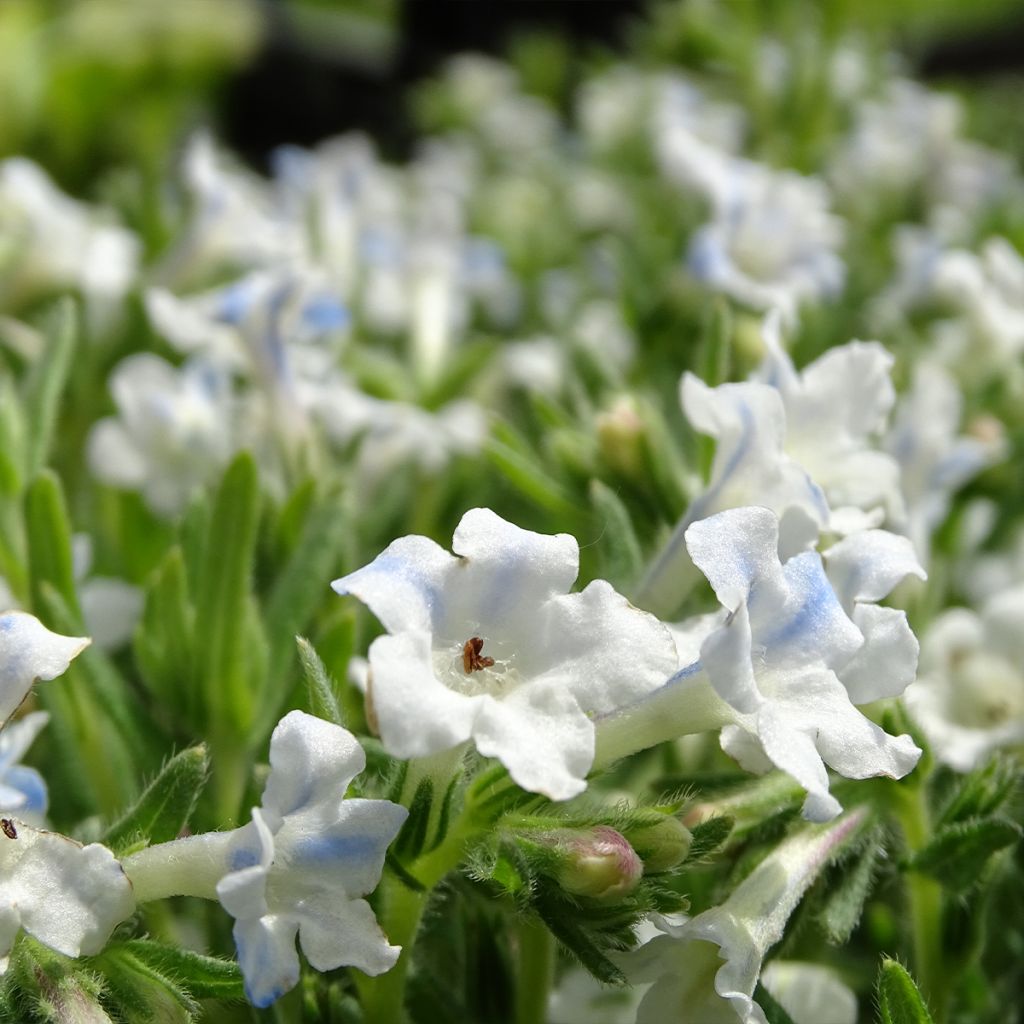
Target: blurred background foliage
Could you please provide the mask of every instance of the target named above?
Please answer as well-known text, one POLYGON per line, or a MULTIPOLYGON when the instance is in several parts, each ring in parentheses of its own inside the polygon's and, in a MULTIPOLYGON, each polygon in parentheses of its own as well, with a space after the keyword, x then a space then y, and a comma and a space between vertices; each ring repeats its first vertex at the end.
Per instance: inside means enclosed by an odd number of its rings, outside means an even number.
POLYGON ((818 40, 853 34, 896 50, 910 73, 956 89, 967 98, 971 134, 1024 158, 1024 11, 1017 0, 781 0, 710 2, 706 0, 487 0, 78 0, 4 0, 0 5, 0 157, 22 153, 42 163, 65 189, 82 196, 103 195, 110 169, 131 166, 153 183, 176 148, 194 125, 211 122, 228 144, 261 167, 274 147, 287 142, 307 145, 353 127, 371 132, 388 156, 404 156, 417 132, 408 87, 430 74, 452 53, 470 50, 503 54, 517 65, 526 88, 557 103, 566 101, 583 65, 598 62, 611 51, 627 50, 641 59, 713 66, 723 45, 742 47, 752 39, 818 40))

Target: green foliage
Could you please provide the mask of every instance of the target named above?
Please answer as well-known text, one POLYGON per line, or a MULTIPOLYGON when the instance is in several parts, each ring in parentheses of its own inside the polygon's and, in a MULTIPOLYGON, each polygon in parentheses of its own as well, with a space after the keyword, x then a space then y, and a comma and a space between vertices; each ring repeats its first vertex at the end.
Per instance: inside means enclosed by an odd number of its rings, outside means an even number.
POLYGON ((952 892, 961 893, 979 884, 985 879, 985 869, 993 855, 1018 841, 1022 834, 1021 825, 996 815, 985 818, 973 818, 942 826, 935 831, 928 843, 909 860, 907 866, 911 870, 926 873, 937 879, 952 892))
POLYGON ((907 970, 895 960, 883 958, 877 980, 878 1018, 879 1024, 933 1024, 933 1019, 921 994, 907 970))
POLYGON ((828 888, 818 912, 817 918, 829 941, 838 946, 847 943, 862 916, 865 904, 873 890, 880 864, 886 855, 883 832, 880 827, 866 836, 861 847, 850 855, 830 873, 828 888))
POLYGON ((131 808, 106 831, 102 841, 121 857, 143 846, 173 840, 185 830, 206 781, 209 765, 206 748, 200 745, 181 752, 169 760, 131 808))

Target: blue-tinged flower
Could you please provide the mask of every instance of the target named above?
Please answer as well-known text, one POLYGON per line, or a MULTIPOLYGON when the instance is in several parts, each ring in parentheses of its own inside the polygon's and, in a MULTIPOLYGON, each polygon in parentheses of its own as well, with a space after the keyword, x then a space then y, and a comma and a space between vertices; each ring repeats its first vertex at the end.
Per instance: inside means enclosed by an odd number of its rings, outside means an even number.
POLYGON ((676 634, 683 667, 659 691, 599 723, 599 763, 605 763, 623 754, 678 735, 722 726, 721 746, 747 769, 759 773, 775 767, 789 774, 808 792, 803 814, 811 820, 826 821, 841 810, 829 792, 826 764, 847 778, 902 777, 914 767, 921 753, 909 736, 891 737, 857 710, 855 704, 899 694, 914 677, 918 647, 902 612, 874 606, 906 574, 923 575, 906 540, 878 531, 857 535, 827 551, 828 574, 819 553, 810 551, 779 561, 779 519, 766 508, 737 508, 690 525, 685 538, 693 562, 707 577, 724 609, 719 614, 700 617, 676 634))
POLYGON ((136 907, 131 885, 112 853, 100 844, 83 845, 60 834, 39 830, 17 819, 6 819, 0 834, 0 973, 6 970, 10 951, 20 928, 45 945, 69 957, 99 954, 117 924, 129 917, 136 907))
POLYGON ((764 1010, 752 999, 767 951, 782 938, 789 918, 818 874, 845 849, 864 823, 865 813, 858 809, 827 828, 804 829, 787 839, 759 864, 723 903, 681 923, 663 918, 654 918, 665 933, 652 939, 637 950, 620 958, 633 982, 654 982, 645 994, 637 1013, 637 1024, 663 1024, 667 1021, 691 1024, 765 1024, 764 1010))
POLYGON ((815 545, 821 532, 844 534, 878 525, 887 517, 899 526, 905 518, 898 462, 889 454, 879 450, 880 436, 896 397, 889 377, 893 359, 878 343, 856 341, 831 350, 798 373, 780 343, 778 313, 773 311, 764 321, 765 358, 751 381, 709 387, 693 374, 685 373, 680 384, 681 405, 693 428, 716 439, 715 454, 707 487, 693 501, 648 572, 638 592, 639 603, 667 615, 676 610, 689 584, 683 534, 690 524, 725 509, 753 505, 771 508, 780 518, 780 554, 783 559, 815 545))
POLYGON ((389 944, 364 897, 379 883, 386 850, 408 815, 404 807, 382 800, 344 799, 346 788, 365 766, 365 754, 348 731, 297 710, 282 718, 271 737, 270 771, 260 808, 254 808, 252 823, 232 833, 224 855, 227 871, 216 885, 217 897, 235 919, 234 936, 249 1001, 265 1008, 298 982, 300 968, 295 946, 296 934, 309 963, 319 972, 350 965, 374 976, 390 969, 401 950, 389 944))
POLYGON ((661 685, 677 664, 674 644, 664 625, 632 606, 605 581, 595 581, 578 594, 566 593, 578 574, 579 547, 573 537, 541 535, 515 527, 486 508, 468 511, 455 531, 452 555, 424 536, 397 539, 371 564, 333 583, 335 590, 364 600, 389 632, 371 644, 368 695, 385 747, 398 757, 426 756, 472 740, 481 754, 498 758, 521 787, 561 801, 582 792, 594 755, 594 727, 591 718, 633 701, 661 685))
POLYGON ((7 725, 0 734, 0 814, 32 824, 41 824, 47 810, 48 794, 45 781, 37 770, 19 763, 38 734, 50 719, 48 713, 40 711, 30 713, 7 725))
POLYGON ((0 613, 0 728, 4 725, 28 694, 35 679, 51 680, 66 671, 71 661, 89 645, 89 638, 68 637, 51 632, 33 615, 17 611, 0 613))

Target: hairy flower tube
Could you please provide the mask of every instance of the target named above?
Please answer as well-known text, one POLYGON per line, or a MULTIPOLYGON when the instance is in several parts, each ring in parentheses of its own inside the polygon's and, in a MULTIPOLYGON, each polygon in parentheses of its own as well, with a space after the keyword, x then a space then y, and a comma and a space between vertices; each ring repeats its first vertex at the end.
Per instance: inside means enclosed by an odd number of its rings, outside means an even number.
POLYGON ((2 727, 26 697, 36 679, 51 680, 66 671, 71 661, 89 645, 89 638, 67 637, 51 632, 35 617, 25 612, 11 611, 0 614, 0 727, 2 727))
POLYGON ((677 735, 722 726, 721 746, 747 769, 759 773, 777 767, 792 776, 808 793, 803 812, 810 820, 825 821, 839 813, 841 805, 829 794, 826 763, 847 778, 902 777, 914 767, 921 753, 909 736, 891 737, 857 710, 854 705, 898 694, 914 677, 918 647, 902 612, 873 606, 907 573, 923 575, 906 541, 877 530, 851 538, 825 553, 834 584, 817 552, 804 552, 783 563, 778 558, 779 520, 768 508, 731 509, 692 525, 685 534, 690 555, 712 585, 724 611, 689 622, 676 636, 683 667, 657 692, 599 722, 599 764, 677 735))
POLYGON ((867 819, 864 810, 855 810, 828 827, 801 830, 782 843, 755 868, 724 903, 680 924, 661 919, 665 935, 657 936, 628 957, 628 973, 634 982, 654 982, 643 998, 637 1014, 637 1024, 662 1024, 666 1021, 694 1024, 765 1024, 766 1016, 752 997, 766 952, 782 938, 788 919, 819 874, 846 846, 867 819))
POLYGON ((262 800, 248 825, 230 832, 202 834, 154 846, 127 857, 124 864, 140 903, 176 894, 218 899, 235 920, 233 932, 248 999, 257 1007, 267 1007, 298 982, 300 967, 295 945, 296 935, 310 965, 319 972, 350 965, 374 976, 394 965, 401 949, 389 944, 364 897, 379 883, 385 853, 407 816, 406 809, 388 801, 343 798, 348 785, 365 768, 365 755, 355 738, 342 727, 294 710, 275 727, 270 746, 270 770, 262 800))
POLYGON ((452 555, 427 538, 414 535, 396 540, 371 564, 333 583, 337 593, 354 595, 367 604, 389 631, 370 645, 368 695, 386 750, 398 757, 422 757, 473 741, 481 755, 499 758, 519 786, 559 801, 581 793, 595 753, 592 715, 606 714, 658 688, 677 666, 671 634, 654 617, 633 607, 606 582, 598 579, 577 594, 566 593, 578 574, 579 547, 568 534, 542 535, 518 528, 485 508, 466 512, 455 532, 452 555))

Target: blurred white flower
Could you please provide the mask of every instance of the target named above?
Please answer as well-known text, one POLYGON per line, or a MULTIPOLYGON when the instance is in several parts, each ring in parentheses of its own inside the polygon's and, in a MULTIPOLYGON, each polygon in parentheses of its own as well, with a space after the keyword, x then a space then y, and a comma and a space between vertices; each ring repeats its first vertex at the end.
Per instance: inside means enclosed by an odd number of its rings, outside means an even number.
POLYGON ((591 718, 634 700, 663 683, 676 665, 675 647, 666 629, 651 616, 634 608, 604 581, 595 581, 579 594, 566 593, 578 574, 578 544, 568 535, 547 536, 522 530, 483 508, 465 514, 453 537, 454 556, 425 537, 411 536, 394 541, 373 563, 333 583, 334 590, 364 600, 389 632, 371 644, 368 696, 386 749, 398 757, 421 757, 473 741, 481 755, 498 758, 521 787, 562 801, 582 792, 593 759, 594 727, 591 718))
POLYGON ((104 326, 134 282, 137 272, 141 244, 133 233, 122 227, 104 223, 99 212, 64 195, 39 166, 21 157, 0 161, 0 245, 8 251, 9 265, 0 279, 0 296, 11 302, 50 289, 74 288, 83 292, 94 328, 104 326))
POLYGON ((856 995, 840 978, 837 972, 828 967, 812 963, 786 960, 773 960, 762 970, 761 983, 787 1013, 795 1024, 858 1024, 858 1007, 856 995))
POLYGON ((998 748, 1024 744, 1024 631, 1024 586, 1019 585, 988 598, 979 613, 965 608, 951 608, 935 618, 922 638, 920 677, 906 692, 906 703, 915 720, 920 724, 937 760, 962 772, 970 771, 998 748))
POLYGON ((205 363, 193 360, 179 369, 154 354, 142 353, 127 357, 114 370, 108 382, 119 414, 96 422, 87 441, 90 472, 102 482, 124 489, 138 490, 156 514, 169 517, 181 511, 195 491, 216 476, 229 460, 235 445, 230 384, 222 372, 205 363))

